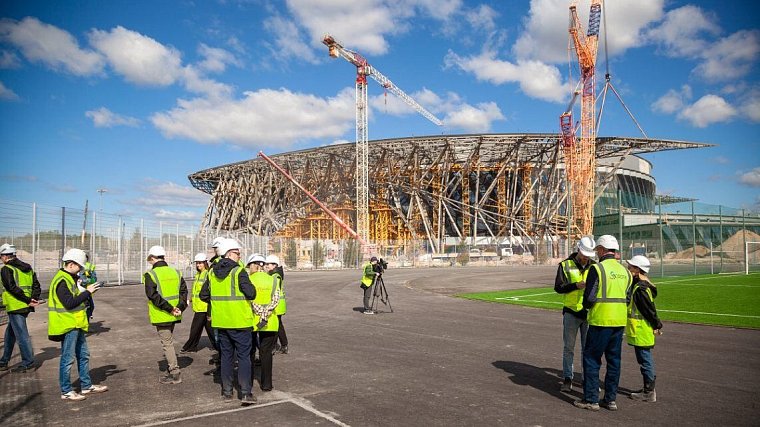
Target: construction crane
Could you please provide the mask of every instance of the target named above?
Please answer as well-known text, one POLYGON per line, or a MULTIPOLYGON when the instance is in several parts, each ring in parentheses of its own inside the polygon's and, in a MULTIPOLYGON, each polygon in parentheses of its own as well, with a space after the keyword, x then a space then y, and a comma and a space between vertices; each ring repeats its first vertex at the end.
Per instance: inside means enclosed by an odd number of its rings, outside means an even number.
POLYGON ((369 214, 368 155, 368 120, 367 75, 375 80, 384 88, 394 94, 430 121, 439 126, 444 125, 441 121, 399 88, 375 68, 371 66, 363 56, 356 52, 346 49, 330 35, 326 35, 322 41, 329 49, 329 55, 334 58, 341 57, 356 66, 356 157, 357 164, 356 171, 356 208, 357 212, 356 229, 360 239, 365 242, 369 242, 369 214))
POLYGON ((568 189, 571 207, 567 212, 572 215, 568 225, 568 235, 577 237, 591 234, 593 229, 593 212, 596 162, 595 155, 596 131, 595 106, 595 73, 601 13, 601 0, 591 0, 588 29, 584 37, 577 11, 577 2, 573 1, 570 7, 570 22, 569 31, 578 60, 580 71, 580 89, 575 91, 573 98, 568 108, 560 117, 560 129, 562 134, 568 189), (581 103, 580 138, 577 137, 577 129, 573 123, 572 107, 580 91, 581 103))

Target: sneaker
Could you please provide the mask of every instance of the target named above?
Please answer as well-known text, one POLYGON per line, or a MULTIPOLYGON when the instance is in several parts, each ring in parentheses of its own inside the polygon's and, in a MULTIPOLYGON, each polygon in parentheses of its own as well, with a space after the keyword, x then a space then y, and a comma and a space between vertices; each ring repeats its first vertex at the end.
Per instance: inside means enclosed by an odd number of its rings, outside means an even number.
POLYGON ((33 371, 37 368, 34 364, 26 366, 20 365, 12 369, 11 368, 11 372, 16 373, 24 373, 28 372, 33 371))
POLYGON ((255 404, 258 400, 251 394, 249 394, 242 397, 241 402, 243 406, 247 406, 255 404))
POLYGON ((178 384, 182 382, 180 375, 180 373, 176 373, 178 374, 168 374, 165 376, 160 378, 159 382, 162 384, 178 384))
POLYGON ((73 390, 69 392, 61 395, 61 400, 80 401, 86 399, 86 396, 82 394, 77 393, 77 392, 73 390))
POLYGON ((232 394, 222 394, 222 400, 225 402, 231 402, 233 401, 233 397, 232 394))
POLYGON ((375 313, 375 312, 371 310, 367 310, 363 311, 363 314, 370 315, 376 314, 375 313))
POLYGON ((598 403, 594 403, 583 400, 578 400, 573 403, 575 407, 592 411, 598 411, 600 410, 600 406, 598 403))
POLYGON ((648 391, 644 391, 643 389, 636 392, 631 392, 630 396, 631 399, 636 400, 647 402, 656 402, 656 391, 654 390, 648 391))
POLYGON ((280 352, 282 354, 288 354, 288 347, 289 346, 285 345, 281 347, 280 352))
POLYGON ((89 387, 90 388, 82 389, 80 394, 85 395, 91 393, 100 393, 108 391, 108 387, 103 385, 96 385, 94 384, 89 387))
POLYGON ((569 378, 565 378, 562 385, 561 386, 561 392, 571 392, 572 390, 572 380, 569 378))
POLYGON ((611 411, 616 411, 619 409, 618 408, 615 401, 609 401, 609 402, 602 400, 599 404, 599 406, 611 411))

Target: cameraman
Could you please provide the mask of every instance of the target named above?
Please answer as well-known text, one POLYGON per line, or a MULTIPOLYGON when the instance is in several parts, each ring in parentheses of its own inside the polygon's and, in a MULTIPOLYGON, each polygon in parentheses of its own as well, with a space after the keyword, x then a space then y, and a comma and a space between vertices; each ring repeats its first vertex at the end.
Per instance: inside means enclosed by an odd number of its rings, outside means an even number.
POLYGON ((370 262, 364 265, 363 276, 361 280, 361 287, 364 291, 363 304, 364 314, 375 314, 370 305, 370 299, 372 295, 373 286, 376 280, 382 273, 382 267, 378 263, 378 258, 374 256, 370 258, 370 262))

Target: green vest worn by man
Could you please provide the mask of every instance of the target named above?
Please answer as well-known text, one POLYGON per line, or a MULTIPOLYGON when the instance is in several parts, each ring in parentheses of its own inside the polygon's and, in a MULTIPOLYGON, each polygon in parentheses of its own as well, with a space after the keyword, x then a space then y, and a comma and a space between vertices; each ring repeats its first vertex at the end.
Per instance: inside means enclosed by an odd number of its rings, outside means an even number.
POLYGON ((277 306, 275 310, 275 315, 282 315, 286 314, 287 310, 287 304, 285 295, 284 290, 282 277, 279 273, 275 273, 271 276, 276 277, 278 286, 279 296, 279 301, 277 306))
POLYGON ((195 313, 207 313, 208 304, 200 300, 199 295, 201 289, 208 275, 208 270, 205 270, 196 274, 192 289, 192 295, 191 299, 192 303, 192 308, 195 313))
MULTIPOLYGON (((168 266, 160 266, 147 271, 148 274, 156 285, 157 291, 161 297, 174 307, 179 306, 179 294, 181 278, 181 273, 173 268, 168 266)), ((155 306, 152 301, 148 300, 149 317, 152 324, 174 323, 181 320, 181 316, 175 316, 155 306)))
POLYGON ((367 263, 364 267, 363 278, 362 276, 361 282, 364 287, 368 287, 372 285, 375 277, 375 274, 373 266, 371 263, 367 263))
POLYGON ((632 281, 632 277, 628 270, 615 259, 611 258, 592 265, 598 276, 597 302, 589 309, 587 320, 589 325, 607 327, 624 327, 627 322, 627 307, 626 292, 632 281))
MULTIPOLYGON (((11 269, 13 273, 14 279, 18 287, 22 289, 24 295, 31 298, 33 279, 33 270, 29 270, 28 272, 24 272, 17 268, 6 264, 4 267, 11 269)), ((8 313, 11 313, 18 310, 28 308, 28 304, 16 298, 3 287, 2 300, 8 313)))
MULTIPOLYGON (((633 288, 628 306, 628 319, 625 331, 628 344, 637 347, 653 347, 655 344, 655 335, 652 327, 641 315, 638 310, 632 297, 634 293, 641 289, 637 283, 633 288)), ((653 298, 650 288, 643 291, 648 299, 653 303, 653 298)))
POLYGON ((241 329, 252 328, 254 324, 254 317, 250 303, 240 290, 238 285, 240 274, 245 274, 245 268, 234 267, 230 273, 224 279, 220 279, 215 275, 213 270, 208 274, 211 308, 212 327, 216 328, 231 329, 241 329))
POLYGON ((84 302, 71 310, 66 309, 58 298, 56 290, 56 285, 63 279, 71 294, 75 297, 79 295, 79 289, 70 274, 63 270, 59 270, 52 280, 49 290, 48 305, 48 336, 54 336, 63 335, 74 329, 81 329, 88 332, 89 324, 86 314, 86 306, 84 302))
MULTIPOLYGON (((273 301, 275 293, 278 289, 277 282, 281 282, 279 274, 272 275, 262 272, 256 272, 249 276, 256 290, 256 296, 252 303, 263 306, 267 306, 273 301)), ((267 324, 262 328, 258 327, 262 317, 254 312, 254 331, 266 331, 277 332, 279 329, 279 320, 274 312, 267 318, 267 324)))
MULTIPOLYGON (((565 277, 568 283, 575 283, 586 280, 589 268, 593 261, 589 259, 587 268, 583 270, 579 269, 575 261, 571 259, 567 259, 560 263, 565 277)), ((583 308, 582 302, 584 290, 582 289, 578 289, 564 294, 563 301, 564 306, 575 312, 580 312, 583 308)))

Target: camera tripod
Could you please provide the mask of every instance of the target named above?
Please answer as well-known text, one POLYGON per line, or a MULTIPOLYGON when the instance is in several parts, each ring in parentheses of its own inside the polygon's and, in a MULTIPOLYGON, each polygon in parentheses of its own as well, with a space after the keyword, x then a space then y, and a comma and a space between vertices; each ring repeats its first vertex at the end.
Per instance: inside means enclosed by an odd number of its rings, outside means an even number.
POLYGON ((390 308, 390 312, 393 313, 393 309, 389 299, 388 291, 385 285, 381 274, 377 278, 374 283, 373 296, 371 302, 370 307, 373 312, 377 312, 377 308, 379 304, 378 301, 386 305, 390 308))

